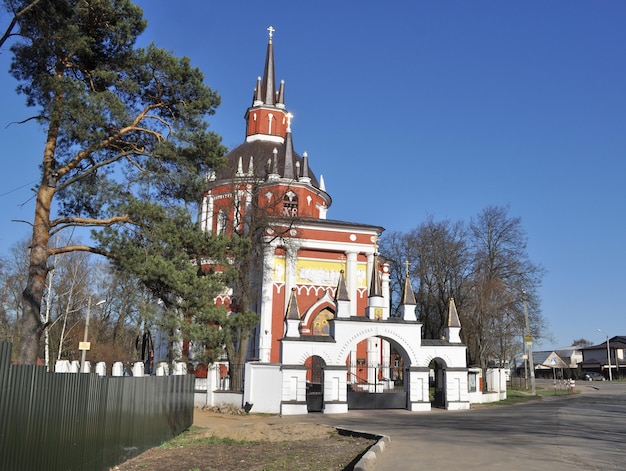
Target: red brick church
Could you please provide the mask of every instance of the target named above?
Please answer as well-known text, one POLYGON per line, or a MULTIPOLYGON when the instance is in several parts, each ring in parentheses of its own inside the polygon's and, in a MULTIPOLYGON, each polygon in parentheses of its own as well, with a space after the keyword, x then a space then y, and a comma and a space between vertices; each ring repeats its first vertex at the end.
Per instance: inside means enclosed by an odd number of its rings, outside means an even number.
MULTIPOLYGON (((293 146, 291 116, 285 104, 285 81, 276 82, 275 73, 273 30, 270 26, 263 76, 257 79, 252 103, 245 113, 246 130, 245 141, 226 154, 227 165, 209 175, 208 188, 202 201, 200 219, 202 228, 211 233, 245 233, 247 213, 259 208, 271 217, 271 222, 266 229, 264 258, 258 278, 260 290, 254 308, 261 318, 255 333, 255 343, 250 356, 265 362, 281 362, 281 340, 286 334, 286 315, 297 316, 299 336, 329 336, 328 320, 335 316, 335 300, 340 277, 344 276, 346 298, 352 316, 365 316, 373 271, 377 277, 374 284, 378 297, 384 299, 376 315, 386 319, 389 314, 387 265, 376 263, 377 241, 383 230, 380 226, 326 219, 332 200, 325 187, 323 177, 317 177, 310 164, 316 160, 305 152, 299 153, 293 146)), ((369 350, 364 343, 351 354, 364 358, 369 350)), ((378 341, 377 356, 384 355, 378 341)), ((226 296, 219 301, 228 304, 229 300, 226 296)))
MULTIPOLYGON (((469 408, 466 350, 459 337, 460 325, 453 300, 444 339, 422 340, 422 324, 417 320, 414 293, 407 275, 398 317, 390 318, 389 266, 377 255, 382 226, 328 219, 332 200, 321 177, 314 173, 315 156, 295 151, 292 133, 292 116, 285 105, 285 82, 276 83, 273 38, 274 29, 270 27, 263 75, 257 79, 251 106, 245 112, 245 141, 227 154, 226 165, 210 173, 200 207, 199 221, 203 230, 213 234, 240 234, 245 236, 263 231, 257 245, 261 248, 256 264, 249 274, 254 288, 250 307, 259 317, 245 367, 244 389, 240 403, 253 404, 256 412, 295 414, 317 411, 342 414, 351 408, 380 407, 381 392, 385 392, 386 407, 405 408, 413 411, 430 410, 429 384, 434 379, 438 406, 456 409, 469 408)), ((214 386, 220 380, 214 366, 214 373, 208 375, 207 402, 212 403, 225 398, 216 394, 214 386)), ((238 301, 236 292, 227 291, 215 301, 235 311, 238 301)))

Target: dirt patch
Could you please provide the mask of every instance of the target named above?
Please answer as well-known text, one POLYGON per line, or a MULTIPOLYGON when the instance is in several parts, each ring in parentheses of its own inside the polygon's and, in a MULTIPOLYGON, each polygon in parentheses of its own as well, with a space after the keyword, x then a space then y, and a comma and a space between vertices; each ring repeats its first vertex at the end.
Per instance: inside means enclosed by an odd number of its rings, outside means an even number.
POLYGON ((369 438, 340 435, 334 428, 319 424, 288 422, 278 416, 251 414, 234 415, 196 409, 194 416, 194 427, 165 446, 154 448, 112 469, 116 471, 146 470, 157 471, 224 471, 255 470, 351 470, 357 459, 376 441, 369 438))
POLYGON ((194 413, 194 425, 201 428, 206 436, 214 435, 223 438, 227 438, 235 440, 279 442, 286 441, 306 440, 308 441, 326 438, 334 429, 326 425, 285 422, 280 416, 256 414, 243 414, 219 413, 211 411, 197 409, 194 413))

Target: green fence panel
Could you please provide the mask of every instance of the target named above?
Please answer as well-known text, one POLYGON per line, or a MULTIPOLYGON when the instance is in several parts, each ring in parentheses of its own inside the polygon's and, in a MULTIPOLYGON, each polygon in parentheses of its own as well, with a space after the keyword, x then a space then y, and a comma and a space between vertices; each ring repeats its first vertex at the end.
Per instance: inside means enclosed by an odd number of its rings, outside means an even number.
POLYGON ((95 374, 77 373, 48 373, 44 367, 25 365, 11 365, 11 344, 0 341, 0 451, 0 470, 42 469, 53 471, 103 471, 177 435, 193 424, 193 403, 194 377, 190 375, 155 377, 99 377, 95 374))

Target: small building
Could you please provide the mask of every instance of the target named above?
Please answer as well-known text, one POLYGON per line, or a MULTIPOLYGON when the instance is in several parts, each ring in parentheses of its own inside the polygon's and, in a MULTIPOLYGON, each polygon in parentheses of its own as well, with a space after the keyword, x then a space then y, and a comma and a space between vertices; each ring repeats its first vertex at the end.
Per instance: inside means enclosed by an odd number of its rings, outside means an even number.
POLYGON ((533 353, 533 359, 535 371, 535 376, 539 378, 549 378, 568 379, 572 376, 569 376, 569 365, 560 357, 556 351, 538 351, 533 353))
POLYGON ((556 350, 557 355, 565 362, 572 373, 576 373, 579 367, 579 365, 583 360, 582 347, 578 346, 569 346, 565 347, 561 347, 556 350))
POLYGON ((626 336, 615 336, 599 344, 582 348, 582 361, 579 365, 582 372, 599 372, 607 378, 617 379, 622 377, 622 373, 626 365, 624 358, 624 351, 626 348, 626 336))

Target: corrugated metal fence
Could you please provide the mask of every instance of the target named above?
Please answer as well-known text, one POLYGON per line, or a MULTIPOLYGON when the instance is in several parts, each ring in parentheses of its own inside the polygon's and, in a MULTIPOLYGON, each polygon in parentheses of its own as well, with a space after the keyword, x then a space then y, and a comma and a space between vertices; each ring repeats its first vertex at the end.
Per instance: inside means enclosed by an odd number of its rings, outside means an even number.
POLYGON ((48 373, 43 366, 11 365, 11 344, 0 341, 0 470, 105 470, 177 435, 192 425, 194 376, 100 377, 94 374, 72 374, 48 373))

